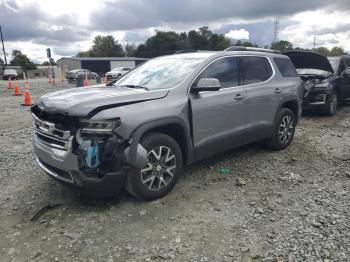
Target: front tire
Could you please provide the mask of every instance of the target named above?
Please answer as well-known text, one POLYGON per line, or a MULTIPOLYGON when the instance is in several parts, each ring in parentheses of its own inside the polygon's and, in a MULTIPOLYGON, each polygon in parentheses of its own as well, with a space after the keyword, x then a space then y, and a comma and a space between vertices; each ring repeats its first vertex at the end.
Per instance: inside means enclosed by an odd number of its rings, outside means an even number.
POLYGON ((275 124, 274 128, 273 135, 269 140, 267 144, 268 147, 273 150, 282 150, 288 147, 292 141, 294 136, 296 121, 295 115, 294 114, 290 109, 286 108, 282 108, 278 113, 275 124))
POLYGON ((141 143, 148 153, 147 156, 149 162, 148 166, 141 170, 134 168, 127 175, 125 188, 129 194, 139 199, 148 201, 157 199, 162 197, 169 193, 175 185, 182 172, 183 162, 181 150, 177 142, 169 136, 159 133, 150 133, 141 140, 141 143))

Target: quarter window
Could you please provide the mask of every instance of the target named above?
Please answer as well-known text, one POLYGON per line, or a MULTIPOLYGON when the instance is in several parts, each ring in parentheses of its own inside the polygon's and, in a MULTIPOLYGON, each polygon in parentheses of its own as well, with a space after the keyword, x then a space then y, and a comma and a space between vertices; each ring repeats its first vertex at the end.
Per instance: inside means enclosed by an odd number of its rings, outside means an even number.
POLYGON ((298 77, 297 71, 296 70, 290 59, 286 58, 274 58, 274 61, 278 68, 280 72, 283 77, 298 77))
POLYGON ((244 57, 240 57, 240 65, 242 73, 243 83, 245 85, 257 83, 265 81, 271 77, 272 75, 272 70, 270 64, 266 58, 264 57, 246 56, 242 56, 244 57))
POLYGON ((219 80, 222 88, 224 88, 238 86, 238 71, 237 58, 235 57, 225 57, 227 58, 222 58, 215 61, 208 66, 200 75, 195 82, 194 85, 196 85, 201 78, 215 78, 219 80))

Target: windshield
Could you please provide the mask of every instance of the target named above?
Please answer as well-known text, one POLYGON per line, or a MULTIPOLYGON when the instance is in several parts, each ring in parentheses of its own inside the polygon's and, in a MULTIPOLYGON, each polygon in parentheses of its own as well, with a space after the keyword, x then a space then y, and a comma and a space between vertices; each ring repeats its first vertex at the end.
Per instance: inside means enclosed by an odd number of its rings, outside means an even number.
POLYGON ((327 77, 328 76, 332 74, 333 73, 329 73, 331 72, 315 69, 296 69, 299 75, 319 75, 327 77))
POLYGON ((198 58, 180 57, 170 57, 165 57, 153 59, 141 65, 137 68, 132 71, 124 77, 115 83, 115 86, 123 86, 121 85, 134 86, 144 87, 149 90, 153 90, 173 88, 182 82, 195 68, 199 63, 205 59, 205 57, 198 58))

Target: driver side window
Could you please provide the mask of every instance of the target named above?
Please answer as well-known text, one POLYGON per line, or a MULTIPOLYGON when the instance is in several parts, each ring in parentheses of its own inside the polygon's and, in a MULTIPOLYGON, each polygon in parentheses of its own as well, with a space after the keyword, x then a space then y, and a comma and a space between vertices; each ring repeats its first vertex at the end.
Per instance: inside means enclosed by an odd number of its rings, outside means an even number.
POLYGON ((221 85, 221 88, 225 88, 238 86, 238 73, 237 58, 235 57, 224 57, 226 58, 221 58, 211 63, 197 78, 193 85, 194 86, 196 86, 198 82, 201 78, 215 78, 219 80, 221 85))

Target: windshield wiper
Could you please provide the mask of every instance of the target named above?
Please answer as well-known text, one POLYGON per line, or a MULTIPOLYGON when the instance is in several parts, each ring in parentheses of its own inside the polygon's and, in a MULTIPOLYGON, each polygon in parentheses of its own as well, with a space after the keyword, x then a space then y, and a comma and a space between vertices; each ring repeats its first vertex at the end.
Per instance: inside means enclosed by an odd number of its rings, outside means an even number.
POLYGON ((149 88, 141 86, 135 85, 120 85, 123 86, 130 88, 134 88, 143 89, 147 91, 149 91, 149 88))

